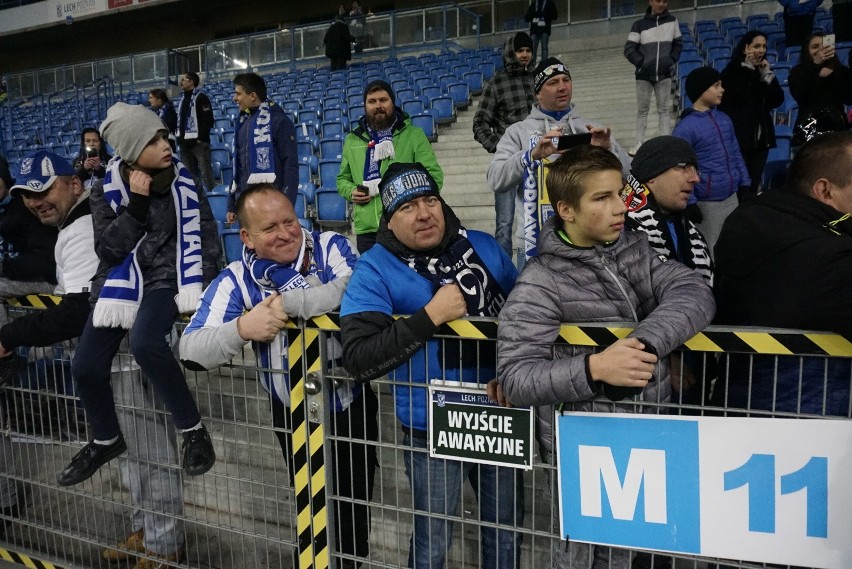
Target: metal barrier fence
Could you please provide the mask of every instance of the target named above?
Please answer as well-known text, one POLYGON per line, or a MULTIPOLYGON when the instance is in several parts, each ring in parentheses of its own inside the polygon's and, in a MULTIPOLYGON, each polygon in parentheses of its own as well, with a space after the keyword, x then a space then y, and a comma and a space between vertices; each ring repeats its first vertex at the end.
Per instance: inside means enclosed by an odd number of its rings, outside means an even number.
MULTIPOLYGON (((15 385, 2 388, 3 445, 0 449, 0 481, 12 481, 24 506, 18 518, 2 514, 6 540, 0 540, 0 559, 13 560, 15 551, 70 567, 126 567, 107 560, 101 554, 141 527, 164 554, 180 549, 180 559, 155 566, 213 568, 264 567, 354 567, 389 568, 406 566, 416 513, 435 523, 428 545, 447 548, 447 568, 498 567, 486 558, 496 533, 498 543, 520 551, 520 568, 552 567, 569 543, 560 540, 555 485, 557 469, 537 444, 531 471, 512 470, 505 476, 488 466, 437 469, 453 483, 430 485, 425 495, 412 495, 409 477, 423 475, 422 459, 429 451, 417 432, 401 430, 393 390, 421 389, 423 383, 372 381, 375 401, 367 395, 347 413, 335 412, 329 396, 348 384, 347 375, 336 360, 338 319, 329 314, 288 330, 292 390, 290 411, 275 407, 256 379, 262 371, 249 347, 228 366, 205 372, 186 372, 217 450, 215 469, 199 478, 184 478, 179 468, 174 430, 130 356, 123 350, 114 362, 114 388, 129 452, 109 464, 87 482, 67 489, 56 486, 55 475, 89 437, 72 389, 68 367, 74 344, 29 350, 27 371, 15 385), (460 494, 458 510, 427 514, 420 510, 425 500, 440 508, 445 487, 460 494), (371 494, 362 475, 374 452, 378 466, 371 494), (379 430, 366 443, 359 433, 375 414, 379 430), (439 522, 452 522, 453 528, 442 533, 439 522), (369 536, 369 553, 359 540, 369 536), (487 510, 497 508, 499 522, 487 510), (493 489, 499 498, 488 500, 493 489)), ((678 415, 742 415, 809 418, 830 416, 850 418, 852 343, 831 334, 711 328, 687 342, 673 366, 674 395, 670 403, 644 403, 642 411, 678 415), (769 390, 764 389, 764 373, 770 373, 769 390)), ((468 369, 482 388, 493 376, 496 321, 463 319, 442 327, 440 349, 446 386, 455 386, 459 369, 468 369)), ((553 351, 600 348, 629 333, 629 327, 565 325, 553 351)), ((665 553, 678 569, 715 567, 717 560, 665 553)), ((614 548, 603 553, 593 567, 621 567, 624 553, 614 548)), ((154 560, 126 547, 111 555, 154 560)), ((756 565, 724 560, 723 567, 752 567, 756 565)), ((9 504, 0 489, 0 507, 9 504)))

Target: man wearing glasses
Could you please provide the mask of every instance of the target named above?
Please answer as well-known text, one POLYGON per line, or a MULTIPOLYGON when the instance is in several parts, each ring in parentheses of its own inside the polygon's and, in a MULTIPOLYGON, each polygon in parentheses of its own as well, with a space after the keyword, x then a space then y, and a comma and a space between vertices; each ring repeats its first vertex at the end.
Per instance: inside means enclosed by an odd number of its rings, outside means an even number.
POLYGON ((713 267, 708 245, 696 226, 689 218, 689 208, 698 208, 695 204, 687 206, 688 199, 692 193, 694 185, 699 181, 696 155, 690 144, 683 139, 672 136, 659 136, 645 142, 636 152, 622 196, 628 209, 626 224, 627 229, 647 232, 650 244, 662 258, 678 261, 697 271, 709 285, 713 285, 713 267))

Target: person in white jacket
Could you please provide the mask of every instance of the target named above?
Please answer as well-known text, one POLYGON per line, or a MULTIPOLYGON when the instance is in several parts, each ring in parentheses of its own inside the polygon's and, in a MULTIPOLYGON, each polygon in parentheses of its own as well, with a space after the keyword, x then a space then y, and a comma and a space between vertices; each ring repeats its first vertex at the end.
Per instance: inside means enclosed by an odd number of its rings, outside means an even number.
POLYGON ((569 70, 560 60, 551 57, 542 61, 534 72, 534 91, 537 101, 527 118, 510 126, 502 136, 486 176, 493 192, 516 191, 514 248, 517 256, 517 265, 520 271, 526 259, 536 255, 536 245, 540 226, 554 212, 548 203, 539 203, 539 186, 543 185, 545 166, 564 152, 557 149, 552 139, 561 135, 591 133, 590 144, 609 149, 621 161, 624 178, 629 173, 631 160, 627 153, 611 135, 610 129, 583 118, 572 104, 573 84, 569 70))

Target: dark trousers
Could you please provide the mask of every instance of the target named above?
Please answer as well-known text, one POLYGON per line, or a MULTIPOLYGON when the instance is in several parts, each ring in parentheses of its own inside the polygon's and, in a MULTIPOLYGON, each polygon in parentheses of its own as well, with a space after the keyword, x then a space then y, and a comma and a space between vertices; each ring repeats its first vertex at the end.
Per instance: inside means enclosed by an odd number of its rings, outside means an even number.
MULTIPOLYGON (((174 298, 176 294, 175 289, 160 289, 145 292, 130 334, 130 351, 167 409, 172 415, 175 427, 179 429, 187 429, 199 423, 201 419, 198 409, 181 368, 176 359, 167 340, 175 321, 177 310, 174 298)), ((127 331, 120 328, 95 328, 90 314, 72 362, 72 374, 95 439, 106 440, 116 437, 121 433, 111 389, 111 364, 127 331)))
POLYGON ((376 242, 377 235, 376 231, 371 233, 362 233, 356 235, 356 247, 359 253, 359 254, 363 254, 373 246, 376 242))
POLYGON ((330 58, 330 68, 332 71, 337 70, 345 70, 347 66, 345 58, 339 57, 330 58))
MULTIPOLYGON (((326 471, 333 473, 334 492, 342 499, 334 501, 336 550, 348 555, 363 557, 369 555, 370 509, 368 505, 351 503, 345 500, 371 501, 376 468, 378 463, 375 445, 344 441, 328 441, 332 444, 333 464, 326 471)), ((362 394, 345 410, 332 414, 331 435, 372 442, 378 441, 378 425, 377 420, 378 404, 377 397, 369 385, 365 383, 362 394)), ((295 480, 292 447, 292 421, 290 409, 272 399, 273 426, 277 428, 275 432, 288 466, 291 482, 295 480)))
POLYGON ((746 167, 748 171, 751 182, 750 190, 747 195, 738 194, 740 202, 756 195, 759 187, 768 156, 768 149, 754 150, 743 155, 746 167))

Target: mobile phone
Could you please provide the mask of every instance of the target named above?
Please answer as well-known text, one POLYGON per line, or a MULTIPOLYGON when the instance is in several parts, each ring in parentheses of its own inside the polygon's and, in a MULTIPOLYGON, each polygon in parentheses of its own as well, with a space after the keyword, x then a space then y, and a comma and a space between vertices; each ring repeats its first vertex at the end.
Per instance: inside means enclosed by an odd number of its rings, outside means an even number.
POLYGON ((98 156, 98 150, 92 147, 86 147, 86 156, 89 158, 98 156))
POLYGON ((553 137, 551 141, 554 146, 556 146, 557 150, 565 150, 577 146, 585 144, 590 144, 592 137, 591 133, 583 133, 579 134, 564 135, 557 137, 553 137))
POLYGON ((828 34, 823 36, 823 47, 832 46, 832 48, 835 44, 836 38, 835 34, 828 34))

